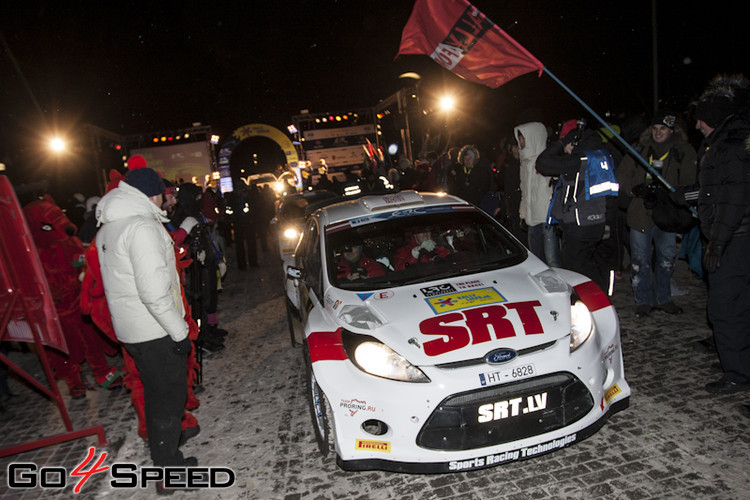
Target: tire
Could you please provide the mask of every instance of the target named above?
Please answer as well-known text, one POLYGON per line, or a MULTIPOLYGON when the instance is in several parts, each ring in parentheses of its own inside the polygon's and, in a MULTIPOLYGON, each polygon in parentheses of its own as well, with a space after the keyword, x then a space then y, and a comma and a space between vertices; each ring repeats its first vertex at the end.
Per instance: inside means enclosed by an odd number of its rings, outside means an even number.
POLYGON ((316 381, 311 365, 309 351, 305 345, 304 351, 306 371, 307 373, 306 395, 309 405, 314 433, 318 447, 322 455, 325 457, 331 452, 335 452, 334 430, 331 423, 332 415, 332 411, 327 398, 316 381))

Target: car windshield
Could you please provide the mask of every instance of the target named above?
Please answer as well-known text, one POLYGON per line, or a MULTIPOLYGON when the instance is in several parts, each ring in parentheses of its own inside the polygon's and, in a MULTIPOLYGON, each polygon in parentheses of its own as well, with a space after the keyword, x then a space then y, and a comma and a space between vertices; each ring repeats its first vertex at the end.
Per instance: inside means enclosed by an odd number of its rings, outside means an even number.
POLYGON ((336 287, 349 290, 360 290, 385 288, 449 277, 460 276, 515 265, 526 259, 527 251, 490 217, 478 210, 456 211, 445 209, 411 216, 385 215, 351 221, 344 230, 338 226, 326 234, 327 262, 330 282, 336 287))

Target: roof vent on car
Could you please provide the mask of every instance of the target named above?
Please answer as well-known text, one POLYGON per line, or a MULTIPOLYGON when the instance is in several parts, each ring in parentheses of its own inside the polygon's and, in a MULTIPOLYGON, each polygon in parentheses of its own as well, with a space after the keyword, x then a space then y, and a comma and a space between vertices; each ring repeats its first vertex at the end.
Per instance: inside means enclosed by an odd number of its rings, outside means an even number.
POLYGON ((396 193, 381 195, 373 195, 362 197, 358 201, 361 206, 371 212, 385 210, 389 210, 406 206, 423 205, 425 200, 415 191, 401 191, 396 193))

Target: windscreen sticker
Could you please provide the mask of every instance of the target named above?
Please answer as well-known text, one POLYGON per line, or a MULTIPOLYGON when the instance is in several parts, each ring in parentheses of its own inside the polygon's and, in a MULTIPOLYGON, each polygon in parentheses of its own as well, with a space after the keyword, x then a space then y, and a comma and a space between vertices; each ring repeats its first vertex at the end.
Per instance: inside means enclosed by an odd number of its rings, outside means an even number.
POLYGON ((424 299, 436 314, 440 314, 477 306, 507 302, 507 299, 504 297, 492 287, 440 295, 424 299))
POLYGON ((445 213, 454 212, 454 206, 448 205, 440 205, 427 207, 411 208, 363 216, 332 224, 326 227, 325 232, 328 234, 350 227, 354 227, 379 221, 439 213, 445 213))
POLYGON ((441 284, 423 288, 420 289, 420 292, 426 297, 432 297, 445 294, 457 291, 450 283, 445 283, 441 284))

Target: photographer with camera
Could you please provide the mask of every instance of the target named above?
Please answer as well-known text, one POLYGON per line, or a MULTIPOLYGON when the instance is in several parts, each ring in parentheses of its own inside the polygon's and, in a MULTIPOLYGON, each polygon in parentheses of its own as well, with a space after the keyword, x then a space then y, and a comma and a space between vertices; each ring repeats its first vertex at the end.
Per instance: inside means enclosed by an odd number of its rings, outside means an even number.
POLYGON ((607 199, 617 195, 617 185, 614 179, 614 163, 598 133, 586 128, 586 120, 569 120, 563 124, 558 140, 551 143, 537 158, 536 169, 543 175, 559 177, 558 182, 554 189, 548 217, 548 224, 558 223, 562 233, 562 261, 563 267, 587 276, 606 292, 609 288, 607 279, 600 269, 604 264, 604 259, 599 254, 598 245, 605 237, 608 205, 607 199), (597 185, 602 187, 595 194, 589 189, 597 185))
MULTIPOLYGON (((653 220, 666 208, 657 205, 659 198, 668 196, 668 189, 629 154, 624 159, 618 170, 617 175, 623 193, 632 197, 627 210, 627 223, 630 231, 631 263, 631 278, 636 306, 636 317, 645 317, 655 308, 670 314, 681 314, 683 310, 671 300, 671 279, 674 269, 677 252, 677 233, 653 220), (654 254, 654 269, 651 265, 652 246, 654 254)), ((676 113, 665 109, 656 113, 651 124, 641 135, 635 148, 663 178, 673 186, 695 184, 697 172, 695 149, 687 142, 687 134, 679 124, 676 113)))

